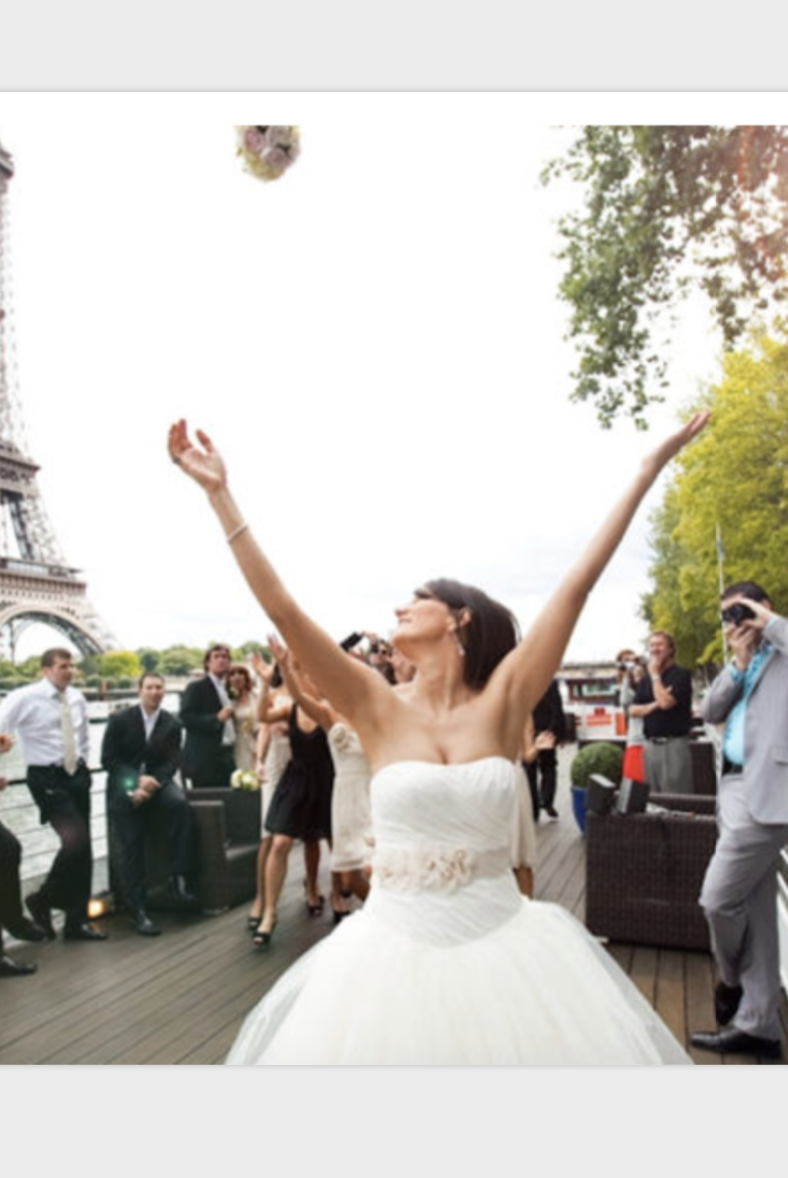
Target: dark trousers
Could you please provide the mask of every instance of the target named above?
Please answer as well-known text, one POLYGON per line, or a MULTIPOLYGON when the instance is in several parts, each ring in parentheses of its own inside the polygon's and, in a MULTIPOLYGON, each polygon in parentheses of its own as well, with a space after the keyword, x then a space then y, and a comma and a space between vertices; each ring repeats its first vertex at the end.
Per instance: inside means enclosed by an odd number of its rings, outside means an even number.
POLYGON ((135 807, 126 792, 111 786, 107 794, 107 812, 114 836, 117 855, 117 867, 121 886, 126 904, 133 909, 144 909, 146 904, 144 842, 146 834, 152 823, 160 818, 164 821, 171 875, 189 876, 191 872, 191 815, 184 791, 175 782, 168 782, 145 802, 135 807))
POLYGON ((195 789, 229 787, 232 774, 235 769, 234 746, 224 745, 210 757, 197 764, 192 772, 188 775, 191 787, 195 789))
POLYGON ((535 820, 538 816, 540 807, 546 809, 553 807, 557 784, 557 754, 555 749, 543 749, 538 752, 536 760, 525 765, 530 788, 535 820), (541 785, 537 783, 541 776, 541 785))
POLYGON ((19 841, 9 829, 0 822, 0 947, 2 943, 2 927, 11 928, 20 924, 23 919, 19 873, 19 867, 21 859, 21 846, 19 841))
POLYGON ((82 763, 72 776, 57 766, 29 766, 27 774, 28 787, 39 809, 42 824, 49 823, 59 836, 61 845, 45 881, 40 890, 41 897, 51 907, 63 910, 66 914, 66 923, 71 925, 85 922, 92 879, 92 852, 90 828, 90 793, 91 777, 87 768, 82 763))

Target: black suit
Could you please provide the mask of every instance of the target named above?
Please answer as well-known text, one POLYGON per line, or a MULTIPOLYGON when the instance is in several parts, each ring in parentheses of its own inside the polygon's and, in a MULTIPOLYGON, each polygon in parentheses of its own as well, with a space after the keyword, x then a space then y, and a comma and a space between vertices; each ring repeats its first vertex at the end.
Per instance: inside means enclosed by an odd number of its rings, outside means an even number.
POLYGON ((186 732, 186 738, 182 758, 182 770, 194 788, 228 787, 235 766, 233 745, 223 745, 224 723, 216 718, 223 705, 212 679, 207 673, 203 678, 191 682, 184 691, 181 703, 180 716, 186 732))
POLYGON ((182 728, 179 719, 161 708, 149 741, 146 737, 141 707, 134 705, 111 716, 104 734, 101 757, 103 767, 107 770, 107 811, 117 842, 119 854, 118 869, 126 902, 132 909, 145 909, 145 889, 143 842, 147 825, 155 814, 164 813, 172 874, 182 876, 190 875, 190 812, 184 791, 173 779, 179 766, 182 728), (128 795, 135 789, 140 773, 154 777, 161 786, 149 799, 136 807, 128 795))

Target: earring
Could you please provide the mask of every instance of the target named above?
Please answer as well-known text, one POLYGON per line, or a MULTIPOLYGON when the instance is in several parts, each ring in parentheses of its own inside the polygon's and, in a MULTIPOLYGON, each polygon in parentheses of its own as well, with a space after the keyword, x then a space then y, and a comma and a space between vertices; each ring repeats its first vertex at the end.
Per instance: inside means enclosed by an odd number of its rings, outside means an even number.
POLYGON ((459 630, 455 630, 453 633, 460 657, 465 658, 466 652, 461 639, 459 630))

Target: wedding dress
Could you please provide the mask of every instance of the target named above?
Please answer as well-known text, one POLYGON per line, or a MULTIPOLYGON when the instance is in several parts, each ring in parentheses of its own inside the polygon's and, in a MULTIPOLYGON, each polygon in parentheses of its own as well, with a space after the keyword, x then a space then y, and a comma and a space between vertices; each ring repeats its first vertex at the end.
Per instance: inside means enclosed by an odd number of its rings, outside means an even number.
POLYGON ((519 767, 495 755, 465 764, 448 765, 411 761, 387 765, 372 778, 371 791, 375 838, 372 885, 366 905, 295 963, 248 1016, 226 1061, 230 1064, 634 1065, 691 1062, 670 1031, 606 952, 567 911, 554 904, 529 900, 518 893, 510 862, 511 815, 516 804, 519 767))

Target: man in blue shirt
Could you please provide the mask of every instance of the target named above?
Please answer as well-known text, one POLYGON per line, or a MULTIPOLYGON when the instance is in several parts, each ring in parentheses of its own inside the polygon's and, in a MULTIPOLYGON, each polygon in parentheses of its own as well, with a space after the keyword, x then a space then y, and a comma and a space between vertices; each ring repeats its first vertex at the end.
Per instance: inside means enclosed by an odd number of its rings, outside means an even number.
POLYGON ((721 596, 723 630, 733 657, 713 683, 701 708, 706 721, 724 725, 723 766, 718 798, 719 840, 704 880, 700 898, 707 919, 720 979, 715 992, 715 1011, 718 1023, 728 1029, 691 1035, 691 1042, 699 1048, 724 1054, 743 1053, 778 1059, 781 1054, 779 1008, 781 992, 777 916, 777 874, 781 850, 788 842, 788 619, 774 613, 765 589, 753 582, 745 581, 730 585, 721 596))

